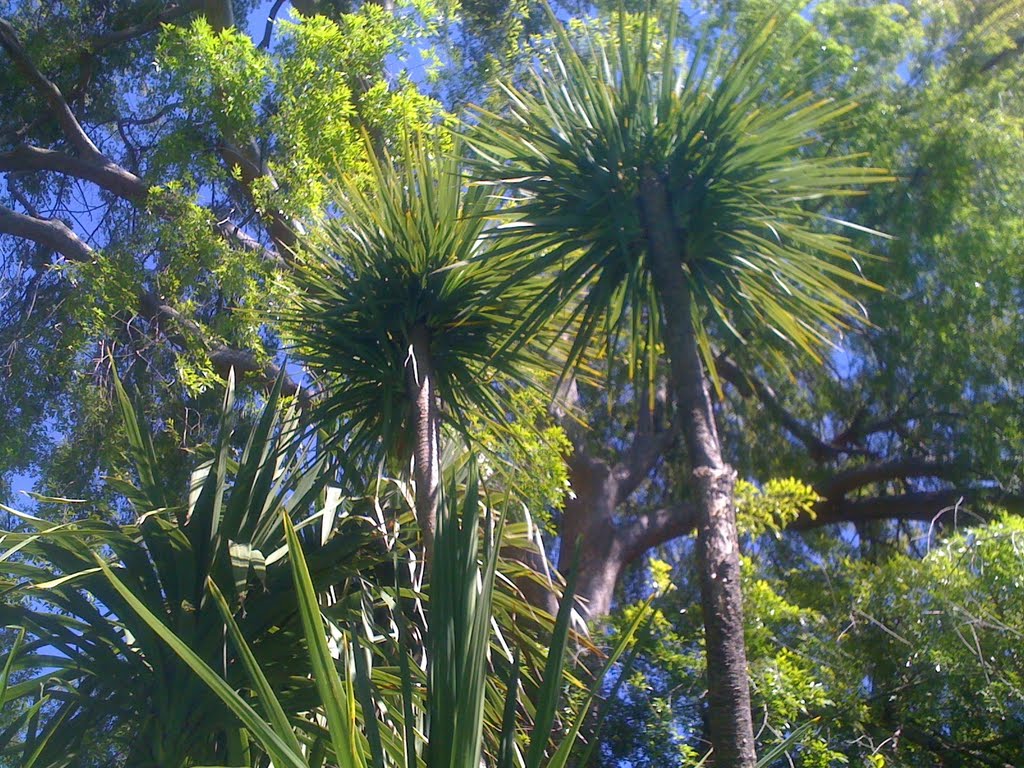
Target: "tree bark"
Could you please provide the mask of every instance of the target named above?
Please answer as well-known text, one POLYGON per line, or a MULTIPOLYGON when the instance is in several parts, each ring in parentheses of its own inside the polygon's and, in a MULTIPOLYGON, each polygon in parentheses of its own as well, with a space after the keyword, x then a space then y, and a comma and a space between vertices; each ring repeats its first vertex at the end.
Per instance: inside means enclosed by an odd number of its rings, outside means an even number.
POLYGON ((412 408, 413 454, 413 473, 415 484, 415 503, 417 520, 422 533, 425 559, 429 562, 435 533, 440 487, 440 414, 436 384, 436 376, 430 351, 430 332, 423 324, 414 327, 409 337, 409 352, 406 364, 407 386, 412 408))
POLYGON ((620 500, 617 481, 606 462, 576 455, 570 462, 570 477, 576 498, 567 500, 561 526, 562 547, 559 556, 559 570, 564 574, 575 566, 577 575, 576 596, 581 614, 589 619, 599 619, 609 613, 615 590, 623 566, 622 541, 614 525, 615 509, 620 500))
POLYGON ((641 180, 641 202, 646 230, 647 252, 662 314, 663 338, 669 358, 676 400, 693 475, 698 522, 698 556, 706 645, 709 704, 708 717, 715 765, 721 768, 755 768, 755 754, 744 636, 739 552, 733 497, 736 473, 723 461, 708 385, 708 379, 699 350, 691 300, 683 269, 683 248, 673 224, 667 190, 661 178, 648 170, 641 180))

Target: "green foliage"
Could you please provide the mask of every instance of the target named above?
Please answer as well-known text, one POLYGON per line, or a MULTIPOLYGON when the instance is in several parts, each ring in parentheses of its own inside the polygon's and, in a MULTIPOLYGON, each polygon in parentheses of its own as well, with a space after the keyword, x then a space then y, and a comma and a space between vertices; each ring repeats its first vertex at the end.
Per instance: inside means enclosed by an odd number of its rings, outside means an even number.
MULTIPOLYGON (((1024 526, 1018 517, 1007 517, 993 524, 960 532, 919 559, 895 552, 882 564, 857 561, 840 544, 816 549, 784 544, 773 550, 774 537, 762 538, 756 555, 745 559, 743 569, 747 643, 754 705, 767 727, 761 736, 764 748, 798 724, 817 718, 817 727, 801 737, 791 754, 796 766, 879 765, 914 768, 934 765, 935 755, 960 754, 967 760, 1012 762, 1024 727, 1021 709, 1024 678, 1019 639, 1024 619, 1015 596, 1024 580, 1024 558, 1020 544, 1024 526)), ((605 765, 625 758, 638 765, 657 765, 675 751, 699 746, 702 685, 699 603, 693 588, 676 580, 680 587, 654 601, 654 619, 638 643, 638 661, 606 728, 605 765)))
POLYGON ((257 49, 252 40, 242 31, 233 27, 215 30, 205 17, 199 17, 186 28, 168 27, 157 50, 157 66, 173 76, 173 88, 184 100, 187 107, 211 112, 220 116, 222 127, 230 135, 257 135, 258 107, 269 73, 269 57, 257 49))
MULTIPOLYGON (((419 93, 415 85, 403 77, 395 86, 384 76, 380 63, 397 52, 408 26, 403 19, 374 4, 365 4, 358 12, 341 14, 334 18, 315 16, 278 24, 281 38, 273 54, 259 50, 252 39, 233 27, 216 32, 203 17, 186 27, 167 27, 157 51, 159 65, 164 72, 164 90, 182 99, 184 108, 211 115, 220 131, 230 137, 241 137, 273 148, 266 166, 272 175, 260 179, 252 191, 258 207, 264 211, 283 211, 291 216, 308 217, 321 213, 329 190, 324 180, 341 172, 356 174, 370 172, 360 132, 368 131, 384 144, 406 132, 429 131, 445 117, 439 103, 419 93)), ((238 180, 246 171, 231 169, 238 180)))
MULTIPOLYGON (((407 660, 400 665, 400 682, 388 671, 369 666, 354 625, 334 625, 322 612, 303 548, 288 516, 282 518, 305 644, 331 744, 307 750, 302 744, 309 736, 293 725, 259 661, 251 651, 221 592, 210 582, 211 598, 227 625, 227 632, 251 683, 254 699, 264 717, 179 635, 159 618, 110 567, 100 561, 102 572, 135 615, 243 722, 252 738, 278 766, 323 766, 327 758, 340 768, 426 765, 448 768, 479 768, 487 723, 485 716, 493 596, 502 526, 492 529, 492 512, 486 511, 482 553, 478 562, 480 498, 475 472, 471 470, 464 498, 459 503, 453 486, 439 518, 428 624, 428 665, 425 703, 410 695, 415 685, 407 660), (370 674, 384 671, 399 683, 403 700, 396 700, 370 674), (419 707, 427 708, 423 736, 413 733, 410 719, 419 707), (387 713, 387 722, 377 722, 379 712, 387 713), (397 712, 405 713, 405 723, 394 719, 397 712)), ((486 742, 501 744, 498 768, 522 764, 530 768, 563 768, 601 679, 574 715, 566 737, 545 757, 562 686, 572 602, 571 586, 558 616, 535 710, 537 719, 526 728, 517 727, 516 711, 520 697, 518 655, 506 661, 512 663, 504 719, 486 742)), ((644 619, 641 611, 609 657, 609 664, 617 661, 644 619)), ((404 636, 405 620, 400 618, 398 632, 404 636)))
POLYGON ((235 680, 239 659, 224 643, 221 602, 243 629, 279 694, 298 712, 310 686, 296 672, 305 669, 294 613, 281 516, 296 520, 305 529, 303 544, 317 585, 345 590, 387 556, 370 545, 370 528, 355 515, 336 531, 322 525, 328 469, 325 461, 312 461, 295 437, 295 418, 279 410, 280 381, 252 429, 236 434, 232 424, 232 394, 229 388, 218 440, 183 492, 170 484, 148 434, 121 388, 117 391, 136 480, 108 479, 133 505, 133 522, 120 526, 94 516, 58 524, 10 510, 27 530, 3 532, 0 572, 5 588, 0 624, 24 627, 28 641, 12 663, 19 680, 6 690, 3 705, 25 703, 21 716, 3 735, 0 751, 25 766, 91 765, 95 740, 139 766, 181 766, 212 761, 249 762, 238 723, 136 613, 139 604, 226 678, 235 680), (100 569, 116 570, 118 589, 100 569))
POLYGON ((850 605, 834 655, 851 659, 840 667, 839 691, 861 690, 860 709, 845 708, 855 727, 867 734, 866 742, 886 756, 887 765, 904 766, 930 765, 936 750, 1013 763, 1024 729, 1020 704, 1024 697, 1024 661, 1019 640, 1024 621, 1018 597, 1024 578, 1024 556, 1020 545, 1024 527, 1019 519, 1008 517, 992 525, 962 532, 918 561, 896 556, 879 568, 857 567, 849 592, 850 605), (903 726, 904 738, 882 745, 886 735, 903 726), (858 685, 853 678, 858 667, 863 677, 858 685))
POLYGON ((484 456, 483 470, 492 493, 499 487, 510 490, 521 506, 530 512, 534 521, 548 534, 556 534, 552 513, 562 509, 567 495, 571 493, 566 457, 571 454, 572 446, 563 429, 553 422, 548 412, 549 398, 535 388, 512 390, 508 401, 510 418, 508 422, 498 426, 470 417, 474 425, 471 431, 473 445, 479 448, 484 456))
POLYGON ((373 466, 385 456, 407 457, 411 449, 411 398, 407 384, 410 340, 416 328, 426 330, 438 393, 448 423, 467 434, 472 420, 501 424, 512 407, 506 388, 494 386, 496 381, 517 381, 550 372, 544 341, 511 351, 503 346, 518 318, 531 306, 539 286, 528 281, 497 295, 508 274, 479 258, 490 242, 482 238, 488 201, 481 187, 466 187, 457 158, 438 154, 430 143, 409 143, 402 158, 372 161, 373 177, 368 187, 358 177, 346 176, 335 201, 343 217, 324 221, 310 241, 294 280, 298 292, 282 321, 303 359, 328 376, 331 389, 319 413, 358 459, 373 466))
POLYGON ((794 478, 770 479, 761 488, 743 480, 736 481, 735 500, 737 515, 737 524, 741 534, 758 537, 770 531, 778 537, 785 528, 802 516, 814 518, 813 504, 821 500, 818 494, 808 485, 794 478))
POLYGON ((489 183, 510 187, 522 198, 503 212, 509 221, 500 234, 516 236, 515 279, 538 274, 552 275, 543 299, 523 321, 529 331, 547 324, 553 311, 586 291, 588 299, 574 307, 581 326, 572 355, 577 360, 598 329, 607 329, 610 348, 624 335, 632 362, 646 356, 646 370, 654 370, 660 320, 648 262, 648 239, 640 203, 640 180, 651 175, 669 187, 674 224, 682 243, 681 261, 694 304, 708 318, 697 324, 706 365, 715 372, 710 336, 742 342, 758 337, 748 352, 778 366, 794 348, 813 355, 828 342, 827 331, 846 325, 846 318, 859 313, 851 287, 869 284, 853 269, 858 253, 846 237, 826 231, 831 226, 849 226, 805 205, 810 201, 856 194, 854 187, 889 179, 880 170, 855 166, 853 156, 826 156, 815 150, 816 137, 828 132, 852 105, 807 94, 774 100, 767 53, 776 20, 768 19, 759 33, 737 49, 700 47, 688 69, 682 67, 672 45, 655 46, 656 33, 646 21, 630 36, 623 21, 611 42, 587 39, 588 58, 583 58, 563 31, 555 51, 527 71, 527 86, 502 85, 512 111, 506 116, 478 110, 479 126, 470 134, 476 172, 489 183))
MULTIPOLYGON (((610 83, 596 68, 607 59, 615 81, 623 40, 635 47, 643 36, 640 18, 567 24, 595 90, 583 92, 556 67, 577 68, 559 33, 523 48, 519 39, 544 27, 535 3, 396 3, 397 11, 333 0, 303 4, 326 15, 281 22, 267 51, 236 29, 220 32, 188 15, 155 35, 100 48, 102 36, 148 25, 163 3, 77 1, 8 4, 4 9, 39 68, 57 83, 96 144, 151 185, 146 202, 115 201, 61 175, 11 174, 2 204, 26 211, 16 191, 45 216, 67 222, 96 248, 95 259, 72 264, 31 243, 5 237, 0 277, 0 472, 32 468, 52 495, 89 498, 88 505, 37 498, 38 532, 8 531, 2 550, 25 546, 2 562, 5 618, 28 626, 27 642, 11 655, 7 692, 25 693, 2 714, 44 758, 79 765, 116 761, 111 745, 164 743, 156 728, 198 750, 220 737, 197 736, 182 701, 196 702, 197 728, 242 733, 148 629, 125 618, 132 613, 96 573, 52 583, 92 564, 91 551, 112 556, 117 577, 159 587, 132 590, 161 622, 214 627, 194 645, 217 673, 225 649, 232 662, 227 681, 268 724, 276 719, 253 670, 263 669, 282 707, 307 706, 320 694, 298 679, 311 667, 297 622, 280 637, 288 656, 252 628, 270 599, 292 604, 295 588, 275 581, 288 556, 269 563, 267 546, 228 536, 208 551, 221 577, 197 599, 173 600, 166 586, 196 570, 154 553, 181 543, 184 474, 209 458, 215 379, 208 348, 222 343, 252 351, 261 365, 278 349, 276 322, 264 323, 292 293, 276 262, 226 243, 212 228, 228 216, 264 240, 268 212, 313 220, 329 207, 338 171, 372 203, 375 166, 363 138, 399 157, 404 135, 433 131, 449 117, 416 84, 456 98, 488 95, 479 73, 514 72, 512 115, 533 119, 569 92, 584 108, 539 127, 559 179, 587 170, 574 219, 551 220, 538 202, 537 236, 564 226, 576 241, 546 266, 585 268, 578 248, 606 235, 636 244, 636 208, 612 198, 636 183, 575 119, 597 120, 610 83), (102 360, 112 348, 138 390, 155 445, 129 444, 102 360), (265 174, 250 182, 216 151, 226 143, 255 148, 265 174), (182 318, 154 320, 137 310, 144 292, 166 301, 182 318), (169 696, 154 684, 153 659, 186 683, 169 696), (548 146, 560 143, 592 153, 575 166, 548 146), (134 726, 144 703, 158 697, 155 722, 134 726), (157 482, 125 481, 141 459, 157 482), (223 641, 234 620, 243 638, 223 641), (55 726, 69 722, 77 747, 55 726), (611 233, 586 230, 595 220, 611 233)), ((887 294, 843 288, 864 302, 872 326, 857 324, 840 338, 816 328, 845 349, 822 366, 757 367, 796 417, 879 457, 925 456, 950 467, 948 478, 1020 492, 1024 418, 1019 374, 1024 190, 1019 3, 824 1, 810 6, 751 0, 741 3, 696 3, 683 45, 665 45, 669 24, 649 26, 650 57, 632 60, 634 92, 665 93, 660 54, 672 49, 672 72, 713 78, 711 39, 723 52, 763 33, 758 72, 744 82, 781 112, 798 102, 836 112, 817 143, 793 149, 805 164, 870 150, 862 164, 891 167, 899 179, 860 196, 801 204, 807 223, 886 259, 862 261, 865 280, 888 286, 887 294), (893 234, 889 241, 818 218, 825 212, 893 234), (897 425, 858 440, 856 430, 887 422, 897 425), (779 15, 770 33, 761 28, 767 13, 779 15)), ((1021 732, 1019 525, 1012 518, 939 544, 920 562, 902 553, 924 529, 866 526, 852 547, 825 535, 780 535, 786 524, 811 512, 813 492, 796 479, 739 485, 740 526, 751 541, 744 577, 755 698, 767 745, 816 714, 819 735, 805 734, 792 760, 798 765, 932 766, 937 759, 1016 764, 1021 732), (899 536, 883 556, 867 539, 899 536)), ((702 658, 696 597, 671 551, 648 569, 662 595, 606 729, 605 758, 620 757, 635 765, 688 765, 701 756, 702 658)), ((564 494, 564 435, 548 426, 538 394, 513 389, 496 396, 508 428, 453 407, 486 455, 494 499, 512 487, 537 519, 564 494)), ((718 236, 696 226, 717 220, 701 209, 750 177, 708 173, 706 164, 745 147, 755 131, 669 169, 710 181, 703 201, 690 189, 676 189, 696 273, 727 275, 706 319, 711 347, 757 360, 770 317, 735 317, 736 268, 699 255, 718 236)), ((811 457, 759 406, 726 389, 721 426, 742 476, 828 480, 836 464, 811 457)), ((375 617, 347 602, 325 606, 320 617, 343 682, 369 679, 374 694, 399 690, 398 653, 373 633, 348 630, 375 617)), ((57 120, 14 67, 0 81, 0 154, 24 141, 67 152, 57 120)), ((638 166, 679 132, 659 129, 662 113, 637 111, 613 126, 624 131, 623 167, 638 166)), ((658 356, 657 315, 624 311, 604 317, 638 352, 658 356)), ((299 514, 378 519, 370 499, 343 499, 334 491, 299 514)), ((601 288, 625 307, 621 285, 643 299, 643 277, 620 263, 601 288)), ((220 470, 230 505, 247 427, 238 427, 220 470)), ((486 696, 488 750, 496 752, 502 699, 493 680, 486 696)), ((318 585, 314 522, 300 532, 318 585)), ((406 727, 395 697, 380 732, 406 727)), ((504 680, 511 666, 496 635, 490 651, 504 680)), ((306 722, 297 736, 327 745, 329 735, 306 722)), ((662 466, 654 480, 676 495, 678 477, 662 466)), ((629 423, 622 401, 612 399, 606 420, 629 423)), ((624 436, 610 428, 602 457, 618 451, 624 436)), ((501 592, 493 605, 502 622, 515 612, 501 592)), ((886 492, 933 487, 899 479, 886 492)), ((485 103, 507 117, 504 91, 485 103)), ((642 509, 658 492, 645 487, 633 501, 642 509)), ((373 380, 355 360, 343 374, 373 380)), ((614 620, 620 628, 638 616, 629 606, 614 620)), ((779 243, 754 215, 767 248, 779 243)), ((536 158, 520 141, 513 162, 536 158)), ((18 633, 0 631, 0 647, 10 648, 18 633)), ((415 672, 408 685, 417 696, 426 682, 415 672)), ((398 516, 403 506, 381 502, 384 514, 398 516)), ((517 123, 508 134, 530 140, 517 123)), ((529 200, 508 215, 529 214, 529 200)))

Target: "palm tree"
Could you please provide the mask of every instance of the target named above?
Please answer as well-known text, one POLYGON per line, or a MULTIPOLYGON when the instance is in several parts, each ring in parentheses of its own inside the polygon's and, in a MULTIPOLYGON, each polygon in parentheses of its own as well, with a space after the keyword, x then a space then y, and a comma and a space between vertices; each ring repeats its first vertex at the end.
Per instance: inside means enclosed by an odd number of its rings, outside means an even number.
POLYGON ((884 172, 854 166, 852 157, 828 157, 817 150, 817 139, 853 106, 814 96, 776 94, 764 64, 774 22, 768 20, 759 34, 734 50, 698 48, 685 62, 676 46, 671 22, 666 35, 657 35, 649 13, 634 22, 620 14, 617 29, 587 38, 578 52, 560 27, 550 55, 537 58, 523 85, 502 84, 509 105, 500 115, 479 108, 469 142, 477 154, 472 164, 481 182, 517 192, 516 203, 498 212, 507 222, 493 231, 508 241, 494 253, 513 279, 548 278, 545 294, 523 321, 521 332, 527 337, 569 302, 581 329, 568 360, 574 364, 602 329, 608 343, 626 340, 632 363, 643 361, 651 372, 660 343, 668 354, 672 385, 693 477, 692 493, 699 511, 698 552, 707 653, 710 734, 717 766, 751 768, 755 760, 743 631, 739 556, 733 499, 735 474, 724 458, 717 431, 711 388, 717 385, 715 350, 725 344, 745 344, 747 359, 778 366, 798 351, 815 356, 858 307, 850 289, 865 282, 851 267, 855 253, 850 241, 836 232, 840 224, 805 204, 829 196, 855 194, 851 186, 884 180, 884 172))
POLYGON ((314 370, 327 375, 329 392, 316 415, 324 424, 335 424, 333 438, 371 466, 383 459, 412 460, 416 512, 427 554, 432 548, 441 484, 441 432, 443 419, 466 434, 471 413, 501 423, 510 411, 499 380, 522 381, 549 369, 549 356, 539 343, 511 350, 503 344, 537 294, 537 281, 522 281, 499 297, 494 292, 508 276, 480 259, 490 241, 483 238, 488 202, 483 190, 466 188, 457 154, 419 140, 409 142, 401 158, 371 158, 372 178, 344 177, 337 195, 338 218, 327 220, 310 239, 295 277, 298 296, 283 322, 302 356, 314 370))

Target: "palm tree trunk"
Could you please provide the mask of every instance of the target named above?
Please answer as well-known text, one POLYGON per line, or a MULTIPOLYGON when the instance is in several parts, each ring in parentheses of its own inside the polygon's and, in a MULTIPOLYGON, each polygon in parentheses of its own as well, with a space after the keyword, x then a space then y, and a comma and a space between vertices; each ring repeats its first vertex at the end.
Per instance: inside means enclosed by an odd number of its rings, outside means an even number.
POLYGON ((673 223, 666 186, 654 172, 646 172, 641 181, 641 199, 646 229, 647 251, 663 318, 664 339, 670 362, 677 406, 680 410, 688 454, 692 466, 698 518, 698 555, 706 645, 710 727, 714 764, 720 768, 753 768, 756 762, 744 637, 739 551, 733 497, 736 472, 723 460, 705 371, 698 346, 693 307, 682 266, 683 248, 673 223))
POLYGON ((440 480, 440 416, 435 373, 429 347, 429 331, 424 325, 417 325, 410 334, 410 354, 406 364, 409 394, 412 405, 413 435, 413 472, 415 484, 415 503, 417 520, 422 533, 425 559, 429 561, 433 546, 439 500, 440 480))

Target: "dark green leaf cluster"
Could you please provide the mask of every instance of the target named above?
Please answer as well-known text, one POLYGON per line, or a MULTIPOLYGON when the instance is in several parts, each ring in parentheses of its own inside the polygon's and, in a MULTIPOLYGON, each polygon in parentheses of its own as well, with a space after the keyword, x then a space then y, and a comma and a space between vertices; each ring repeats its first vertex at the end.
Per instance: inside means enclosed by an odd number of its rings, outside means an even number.
POLYGON ((334 509, 326 523, 324 489, 331 475, 324 460, 312 462, 295 434, 296 420, 279 409, 280 381, 255 425, 244 434, 241 452, 233 449, 232 395, 229 391, 213 456, 200 464, 184 497, 170 490, 148 432, 118 384, 120 406, 137 482, 107 479, 130 500, 137 515, 135 523, 123 527, 95 517, 61 525, 14 512, 26 530, 4 532, 0 579, 6 594, 0 609, 0 624, 24 627, 27 641, 11 663, 17 679, 3 694, 3 707, 26 705, 0 736, 0 752, 23 765, 91 765, 96 738, 137 766, 169 766, 221 760, 237 765, 247 751, 236 723, 221 704, 148 626, 98 566, 113 568, 125 590, 197 654, 229 680, 235 678, 239 660, 224 643, 223 620, 217 603, 226 600, 279 692, 297 712, 307 705, 310 683, 301 677, 307 663, 302 649, 281 518, 294 519, 304 527, 303 544, 311 573, 320 590, 332 586, 340 592, 381 561, 383 548, 371 545, 371 531, 355 516, 334 533, 334 509))
POLYGON ((472 165, 483 180, 513 188, 520 197, 504 212, 516 235, 514 276, 543 273, 551 277, 542 300, 526 318, 527 328, 539 328, 557 308, 584 291, 589 299, 576 308, 582 330, 573 353, 576 358, 599 328, 628 336, 634 360, 645 351, 652 368, 659 323, 647 258, 649 230, 640 201, 641 180, 652 177, 667 188, 673 226, 683 247, 679 255, 695 305, 706 308, 705 359, 713 371, 709 334, 742 341, 757 335, 759 357, 778 363, 795 348, 812 355, 859 309, 852 288, 869 284, 855 271, 857 251, 847 238, 828 230, 854 224, 830 219, 813 208, 823 199, 856 194, 859 186, 888 179, 884 171, 854 165, 856 157, 823 155, 814 144, 853 106, 804 93, 773 100, 771 79, 765 66, 774 20, 767 19, 760 33, 737 48, 702 46, 685 54, 663 40, 645 16, 634 32, 620 15, 618 34, 607 41, 590 37, 576 44, 562 31, 551 54, 537 59, 522 87, 504 87, 509 110, 501 115, 478 111, 480 123, 469 139, 478 156, 472 165))
POLYGON ((407 457, 411 401, 407 385, 412 334, 418 329, 426 332, 440 400, 449 420, 460 429, 469 428, 471 412, 487 421, 504 422, 510 407, 504 382, 521 382, 548 372, 551 340, 542 336, 528 345, 506 346, 512 328, 534 305, 538 291, 535 280, 511 286, 507 273, 482 259, 491 242, 483 237, 489 201, 482 187, 467 187, 457 157, 424 143, 410 142, 404 157, 374 160, 372 178, 366 183, 348 176, 335 197, 339 216, 324 222, 304 253, 294 279, 299 293, 282 320, 299 356, 328 377, 329 390, 319 412, 353 454, 379 460, 384 456, 407 457))

